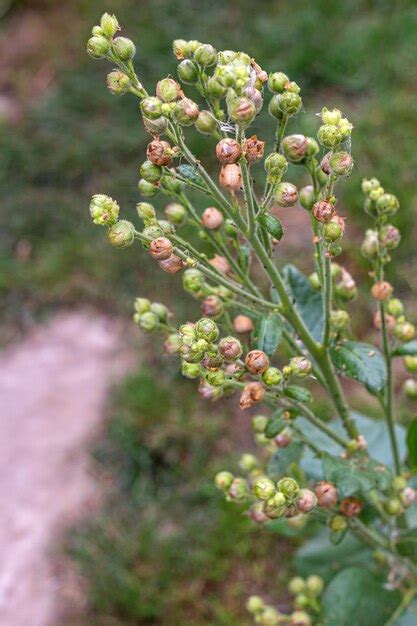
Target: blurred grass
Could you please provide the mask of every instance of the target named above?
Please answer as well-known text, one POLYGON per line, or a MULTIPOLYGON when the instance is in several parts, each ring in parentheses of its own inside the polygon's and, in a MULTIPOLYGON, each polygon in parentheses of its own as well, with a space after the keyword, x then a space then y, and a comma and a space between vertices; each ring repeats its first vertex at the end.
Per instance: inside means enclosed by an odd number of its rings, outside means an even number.
MULTIPOLYGON (((93 624, 98 626, 147 625, 231 626, 237 623, 248 626, 250 621, 244 607, 245 598, 254 589, 273 596, 282 588, 287 569, 288 549, 272 535, 259 532, 235 504, 226 503, 222 495, 214 488, 212 477, 220 468, 234 467, 228 441, 233 435, 233 422, 228 425, 223 415, 196 402, 195 394, 188 393, 189 382, 154 371, 143 370, 129 378, 115 392, 107 431, 96 449, 96 457, 103 475, 103 483, 109 485, 103 511, 82 525, 68 539, 67 550, 79 565, 89 600, 89 606, 84 616, 73 617, 77 624, 93 624)), ((69 615, 63 621, 68 626, 73 624, 69 615)))
MULTIPOLYGON (((84 52, 89 30, 104 10, 116 10, 125 32, 138 43, 137 69, 149 87, 161 76, 176 71, 169 44, 177 36, 213 42, 219 48, 244 48, 258 58, 267 69, 283 69, 302 85, 307 114, 291 122, 290 131, 299 125, 313 133, 317 123, 313 114, 324 104, 341 107, 355 125, 354 156, 358 167, 347 185, 343 187, 341 200, 354 238, 346 239, 347 255, 357 264, 358 229, 369 225, 361 211, 360 177, 377 174, 385 187, 399 195, 403 208, 394 221, 403 227, 403 243, 398 253, 404 272, 396 272, 402 289, 416 288, 416 274, 408 271, 415 261, 415 216, 417 197, 414 179, 417 166, 417 102, 415 97, 417 40, 417 5, 413 2, 397 2, 393 11, 390 1, 354 0, 348 3, 310 2, 252 2, 226 3, 216 0, 196 4, 190 0, 139 2, 124 0, 118 2, 74 0, 64 6, 70 17, 53 22, 50 35, 56 79, 17 126, 3 124, 0 140, 0 187, 3 191, 0 212, 0 289, 3 318, 15 324, 54 305, 90 302, 115 311, 128 311, 132 293, 148 291, 152 297, 161 287, 170 299, 180 280, 159 275, 157 288, 153 265, 137 248, 121 252, 109 249, 104 230, 90 224, 87 209, 90 195, 100 190, 119 199, 125 216, 134 219, 134 205, 139 199, 136 188, 137 168, 143 158, 146 138, 142 129, 134 97, 113 98, 104 86, 107 63, 89 60, 84 52), (66 29, 66 22, 71 21, 71 38, 66 29)), ((7 16, 16 19, 28 6, 42 16, 61 11, 54 2, 20 3, 7 16)), ((203 158, 213 144, 195 135, 192 144, 203 158)), ((19 85, 26 83, 20 73, 27 71, 28 78, 36 69, 28 61, 19 74, 19 85)), ((265 114, 263 138, 273 122, 265 114)), ((2 31, 7 38, 7 18, 2 31)), ((164 198, 155 201, 163 207, 164 198)))

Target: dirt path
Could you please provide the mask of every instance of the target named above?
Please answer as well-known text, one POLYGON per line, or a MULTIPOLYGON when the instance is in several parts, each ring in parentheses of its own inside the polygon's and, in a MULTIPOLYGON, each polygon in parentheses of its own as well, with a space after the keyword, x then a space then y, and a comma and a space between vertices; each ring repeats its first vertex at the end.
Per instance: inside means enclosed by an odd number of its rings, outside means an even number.
POLYGON ((10 626, 55 626, 59 608, 59 581, 56 576, 50 552, 60 531, 91 507, 97 505, 98 495, 89 465, 89 445, 103 419, 103 408, 110 385, 128 366, 130 359, 121 350, 121 332, 116 323, 96 314, 77 312, 56 315, 47 325, 35 329, 27 338, 0 354, 0 405, 1 409, 0 450, 0 624, 10 626))

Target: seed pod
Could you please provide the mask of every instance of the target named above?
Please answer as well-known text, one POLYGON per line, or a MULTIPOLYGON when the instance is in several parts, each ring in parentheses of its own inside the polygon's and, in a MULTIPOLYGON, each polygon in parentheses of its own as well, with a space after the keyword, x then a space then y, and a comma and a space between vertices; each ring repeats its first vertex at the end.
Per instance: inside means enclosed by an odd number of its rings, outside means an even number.
POLYGON ((283 153, 289 162, 298 163, 304 159, 307 155, 309 146, 309 142, 305 136, 300 134, 296 134, 287 136, 283 139, 281 144, 283 153))
POLYGON ((107 76, 107 86, 110 92, 114 95, 122 95, 126 94, 129 90, 131 86, 131 82, 128 76, 123 72, 117 70, 110 72, 107 76))
POLYGON ((410 399, 417 399, 417 381, 414 379, 410 378, 406 380, 405 380, 403 384, 403 390, 406 396, 410 399))
POLYGON ((342 151, 331 155, 328 160, 330 172, 335 175, 340 176, 348 176, 351 172, 353 168, 353 160, 351 155, 347 152, 342 151))
POLYGON ((261 374, 266 371, 269 366, 269 359, 265 352, 258 350, 251 350, 246 356, 245 360, 245 364, 250 373, 255 374, 261 374))
POLYGON ((248 482, 244 478, 236 477, 233 481, 228 491, 228 495, 232 500, 241 501, 246 500, 249 494, 248 482))
MULTIPOLYGON (((337 126, 327 124, 323 124, 318 130, 317 137, 320 143, 326 148, 334 148, 341 143, 343 139, 342 134, 337 126)), ((329 167, 329 173, 330 171, 330 165, 329 167)))
POLYGON ((363 256, 371 260, 376 258, 378 254, 379 250, 379 239, 377 230, 368 229, 365 233, 365 237, 363 242, 361 246, 361 252, 363 256))
POLYGON ((116 223, 119 215, 120 208, 117 202, 107 195, 101 194, 96 194, 92 196, 89 209, 94 223, 98 225, 108 225, 110 226, 116 223))
POLYGON ((250 408, 254 404, 261 401, 264 397, 265 393, 265 389, 261 383, 257 382, 252 382, 245 385, 240 397, 240 408, 243 409, 250 408))
POLYGON ((249 164, 253 164, 262 159, 264 154, 265 142, 258 139, 256 135, 254 135, 243 142, 243 152, 249 164))
POLYGON ((222 471, 215 475, 215 484, 217 488, 226 491, 229 489, 234 479, 234 475, 227 471, 222 471))
POLYGON ((314 216, 316 220, 322 223, 326 223, 330 221, 335 214, 335 210, 334 206, 331 202, 324 200, 314 203, 312 211, 314 216))
POLYGON ((148 160, 141 165, 139 172, 142 178, 148 182, 153 184, 158 183, 162 175, 162 169, 157 165, 148 160))
POLYGON ((312 626, 312 624, 311 617, 304 611, 298 611, 298 610, 291 613, 289 626, 312 626))
POLYGON ((213 115, 210 111, 203 110, 199 112, 199 114, 195 122, 195 126, 198 131, 203 134, 211 135, 216 131, 217 127, 217 122, 213 115))
POLYGON ((283 374, 281 370, 275 367, 269 367, 262 373, 262 379, 264 383, 268 386, 277 386, 282 382, 283 378, 283 374))
MULTIPOLYGON (((255 523, 260 524, 265 522, 269 519, 265 514, 263 511, 263 506, 262 502, 258 502, 254 504, 253 504, 249 510, 248 515, 251 520, 255 523)), ((250 609, 248 608, 248 604, 247 607, 249 611, 250 609)))
POLYGON ((394 333, 396 338, 403 342, 407 342, 413 339, 415 335, 415 326, 411 323, 405 320, 397 320, 395 326, 394 333))
POLYGON ((329 243, 336 243, 341 240, 343 236, 344 228, 344 224, 338 222, 340 221, 335 221, 335 215, 330 221, 324 224, 322 232, 324 240, 329 243))
POLYGON ((188 126, 194 123, 197 119, 199 115, 199 108, 197 104, 192 100, 185 97, 178 101, 174 110, 174 115, 176 119, 179 123, 183 125, 188 126))
POLYGON ((274 192, 274 196, 276 201, 278 205, 284 207, 288 207, 292 206, 297 202, 298 198, 298 192, 296 186, 288 182, 284 182, 277 185, 274 192))
POLYGON ((314 204, 315 195, 313 186, 308 185, 300 189, 299 196, 299 202, 301 206, 307 210, 311 210, 314 204))
POLYGON ((318 501, 316 495, 311 491, 307 489, 301 489, 298 495, 297 499, 295 503, 297 510, 301 513, 308 513, 312 511, 317 505, 318 501))
POLYGON ((346 519, 341 515, 334 515, 329 519, 328 524, 330 529, 334 532, 341 532, 345 531, 348 525, 348 523, 346 519))
POLYGON ((237 164, 229 164, 222 166, 220 171, 219 180, 221 186, 231 191, 236 191, 242 187, 242 178, 240 168, 237 164))
POLYGON ((161 269, 167 273, 174 274, 178 272, 183 269, 184 265, 183 261, 178 257, 173 254, 168 258, 164 260, 158 262, 161 269))
POLYGON ((151 305, 150 301, 148 299, 144 298, 136 297, 134 303, 134 308, 137 313, 142 314, 146 312, 150 311, 151 305))
POLYGON ((206 318, 201 318, 195 325, 194 329, 196 337, 200 339, 204 339, 209 342, 213 342, 217 340, 219 335, 219 329, 216 323, 212 319, 206 318))
POLYGON ((267 500, 271 497, 276 493, 276 488, 274 482, 270 479, 266 477, 260 477, 254 482, 252 490, 256 497, 261 500, 267 500))
POLYGON ((374 298, 379 301, 384 301, 390 298, 393 292, 393 288, 389 282, 385 281, 378 281, 372 286, 371 293, 374 298))
POLYGON ((90 56, 95 59, 100 59, 106 56, 110 49, 110 44, 107 38, 101 35, 95 35, 89 39, 87 43, 87 51, 90 56))
POLYGON ((120 220, 110 227, 108 234, 108 238, 111 244, 115 247, 122 249, 128 247, 133 244, 135 235, 135 230, 134 225, 130 222, 126 220, 120 220))
POLYGON ((116 32, 120 30, 120 27, 117 19, 115 15, 111 15, 105 12, 100 19, 100 27, 106 37, 111 38, 116 34, 116 32))
POLYGON ((362 508, 362 504, 359 499, 353 496, 345 498, 341 501, 340 509, 342 514, 348 517, 357 517, 361 512, 362 508))
POLYGON ((163 346, 164 352, 170 355, 173 355, 178 353, 179 352, 180 344, 180 338, 178 334, 176 333, 171 333, 164 342, 163 346))
POLYGON ((181 225, 184 221, 186 217, 187 212, 184 206, 178 203, 172 203, 168 204, 165 208, 164 212, 166 217, 168 221, 177 226, 181 225))
POLYGON ((217 56, 217 52, 215 48, 210 44, 202 44, 197 47, 194 53, 194 58, 196 62, 205 67, 211 66, 215 64, 217 56))
POLYGON ((242 148, 238 141, 232 138, 224 138, 217 143, 216 148, 216 154, 217 158, 222 165, 235 164, 239 160, 242 155, 242 148))
POLYGON ((298 357, 294 357, 290 359, 289 366, 293 375, 299 378, 304 378, 310 375, 312 370, 312 364, 306 357, 300 356, 298 357))
POLYGON ((338 492, 335 486, 328 482, 322 481, 316 484, 315 493, 317 497, 317 501, 319 506, 323 508, 330 508, 334 507, 337 503, 338 499, 338 492))
POLYGON ((410 506, 415 502, 417 498, 417 494, 416 490, 410 487, 407 487, 401 492, 400 496, 402 503, 406 508, 410 506))
POLYGON ((287 506, 285 496, 281 492, 277 492, 264 503, 263 510, 266 516, 271 519, 277 519, 286 515, 287 510, 287 506))
POLYGON ((386 249, 391 250, 397 248, 399 244, 401 239, 401 235, 399 230, 394 226, 390 224, 381 227, 379 234, 379 240, 386 249))
POLYGON ((223 215, 219 209, 212 207, 208 207, 203 212, 201 220, 204 227, 210 230, 216 230, 221 227, 224 221, 223 215))
POLYGON ((275 445, 279 448, 284 448, 288 446, 291 442, 292 440, 292 436, 290 431, 286 429, 285 429, 275 437, 274 440, 275 445))
POLYGON ((165 102, 171 102, 176 100, 180 97, 181 89, 180 85, 173 79, 168 77, 161 80, 157 83, 156 90, 156 94, 159 98, 165 102))
POLYGON ((201 305, 201 309, 202 313, 205 317, 211 317, 216 318, 220 317, 223 312, 223 305, 222 301, 218 296, 214 295, 208 295, 203 301, 201 305))
POLYGON ((381 213, 385 215, 394 215, 398 211, 399 207, 399 202, 395 195, 387 193, 383 193, 376 201, 376 205, 378 213, 381 213))
POLYGON ((157 315, 150 311, 144 313, 140 316, 138 321, 141 328, 147 332, 151 332, 155 330, 159 325, 159 320, 157 315))
POLYGON ((167 166, 171 164, 172 160, 172 150, 170 145, 167 141, 155 139, 148 144, 147 151, 147 159, 156 165, 161 166, 167 166))
POLYGON ((155 260, 162 261, 168 259, 172 254, 173 250, 173 246, 170 240, 164 237, 159 237, 151 242, 149 250, 150 254, 155 260))
POLYGON ((212 259, 209 259, 209 264, 223 274, 228 274, 231 272, 231 268, 229 263, 227 259, 226 258, 219 255, 215 255, 212 259))
POLYGON ((252 331, 254 327, 252 319, 247 316, 243 315, 237 315, 233 321, 233 325, 235 332, 242 334, 244 333, 248 333, 252 331))
POLYGON ((274 72, 269 74, 268 83, 268 88, 274 93, 283 93, 286 87, 289 83, 289 79, 287 75, 282 72, 274 72))
POLYGON ((256 115, 257 111, 254 102, 246 97, 242 96, 233 100, 228 106, 228 112, 230 117, 233 122, 241 126, 246 126, 250 124, 256 115))
POLYGON ((136 49, 134 43, 130 39, 123 37, 118 37, 113 40, 113 45, 114 51, 117 57, 122 61, 130 61, 134 57, 136 53, 136 49))
POLYGON ((218 351, 226 361, 234 361, 240 357, 242 353, 242 346, 240 341, 236 337, 229 336, 221 339, 218 346, 218 351))

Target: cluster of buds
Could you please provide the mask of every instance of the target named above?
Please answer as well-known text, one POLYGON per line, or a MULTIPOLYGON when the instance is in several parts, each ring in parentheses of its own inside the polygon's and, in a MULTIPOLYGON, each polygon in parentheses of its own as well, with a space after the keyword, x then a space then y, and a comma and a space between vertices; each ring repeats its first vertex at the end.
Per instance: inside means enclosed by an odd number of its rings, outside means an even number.
POLYGON ((285 477, 281 479, 276 483, 266 476, 259 476, 252 485, 252 491, 255 496, 262 504, 262 511, 268 519, 275 519, 283 517, 288 518, 311 512, 317 506, 317 499, 314 493, 307 489, 301 489, 296 480, 290 477, 285 477))
MULTIPOLYGON (((357 297, 358 293, 355 280, 349 272, 343 267, 338 264, 333 262, 331 265, 331 274, 335 296, 342 302, 348 302, 355 299, 357 297)), ((313 272, 309 277, 310 286, 319 291, 323 288, 319 277, 317 273, 313 272)), ((340 317, 339 322, 343 323, 342 320, 342 316, 338 315, 332 319, 337 324, 336 319, 340 317)))
POLYGON ((319 575, 311 575, 304 579, 298 576, 291 579, 288 585, 288 590, 294 597, 294 605, 299 610, 308 611, 309 614, 313 615, 319 615, 321 608, 319 599, 323 592, 324 588, 324 581, 319 575))
POLYGON ((382 504, 387 514, 394 517, 403 514, 405 510, 415 503, 417 499, 417 494, 416 490, 408 485, 407 479, 402 475, 400 475, 395 477, 392 481, 388 492, 382 501, 382 504))
MULTIPOLYGON (((342 144, 349 140, 352 132, 353 126, 347 118, 343 117, 341 111, 337 109, 328 110, 325 106, 320 115, 322 122, 317 134, 318 139, 321 145, 328 149, 335 150, 342 144)), ((338 167, 335 162, 334 167, 338 167)))
MULTIPOLYGON (((314 622, 314 615, 320 613, 320 605, 318 601, 318 597, 321 593, 314 596, 309 596, 311 599, 311 612, 308 612, 308 609, 296 608, 291 614, 284 614, 271 605, 265 603, 261 597, 254 595, 249 597, 246 604, 247 611, 252 614, 255 623, 264 626, 277 626, 280 624, 286 624, 289 626, 312 626, 314 622)), ((315 578, 319 579, 319 577, 312 576, 311 579, 315 578)))
POLYGON ((95 224, 101 225, 109 227, 108 234, 109 241, 114 247, 123 249, 133 244, 135 237, 135 228, 133 224, 126 220, 119 220, 118 218, 120 209, 118 203, 110 197, 102 194, 96 194, 92 196, 90 204, 90 214, 95 224))
POLYGON ((295 82, 290 80, 288 76, 282 72, 274 72, 269 74, 268 79, 268 88, 274 95, 270 101, 269 106, 269 113, 275 118, 279 120, 293 116, 301 110, 302 106, 302 100, 300 94, 300 86, 295 82))
MULTIPOLYGON (((147 298, 137 297, 134 302, 134 310, 133 321, 147 332, 152 332, 158 330, 163 330, 167 328, 167 323, 170 316, 171 315, 168 309, 164 304, 157 302, 150 302, 147 298)), ((177 349, 179 349, 179 343, 177 340, 177 349)))

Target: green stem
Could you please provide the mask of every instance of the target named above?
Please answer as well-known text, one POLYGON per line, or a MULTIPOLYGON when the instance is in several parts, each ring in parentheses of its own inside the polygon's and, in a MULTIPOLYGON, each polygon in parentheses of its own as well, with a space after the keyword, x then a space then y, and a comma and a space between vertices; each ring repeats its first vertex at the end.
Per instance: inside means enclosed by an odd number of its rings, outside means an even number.
POLYGON ((324 255, 324 277, 323 284, 324 288, 322 296, 323 302, 323 330, 322 343, 324 348, 328 348, 330 340, 330 321, 332 297, 332 284, 331 265, 330 258, 324 255))
POLYGON ((391 616, 389 620, 385 624, 385 626, 394 626, 397 624, 398 620, 409 605, 417 593, 417 588, 413 588, 406 591, 403 595, 402 600, 391 616))
POLYGON ((348 446, 348 441, 341 436, 330 428, 327 424, 317 417, 306 405, 301 402, 295 401, 291 401, 292 405, 298 409, 310 423, 323 432, 326 436, 334 441, 343 448, 346 449, 348 446))

